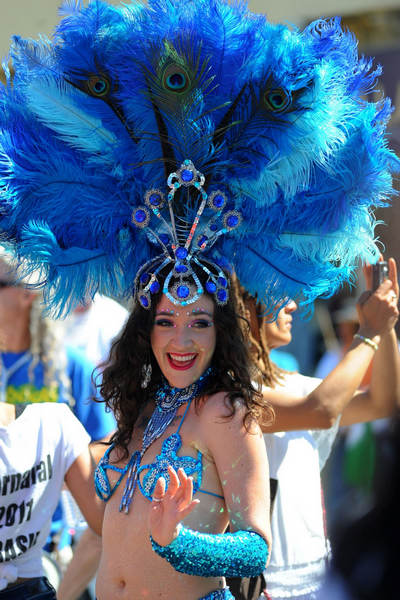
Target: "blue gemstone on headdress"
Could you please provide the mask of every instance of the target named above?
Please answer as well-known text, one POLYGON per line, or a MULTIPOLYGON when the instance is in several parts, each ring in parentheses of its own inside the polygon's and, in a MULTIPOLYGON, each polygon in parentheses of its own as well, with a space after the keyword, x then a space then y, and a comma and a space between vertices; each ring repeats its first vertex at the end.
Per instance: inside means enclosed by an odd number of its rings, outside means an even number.
POLYGON ((215 207, 219 208, 223 206, 225 202, 225 197, 220 194, 218 194, 214 196, 213 200, 212 200, 215 207))
POLYGON ((150 292, 154 294, 159 292, 160 288, 160 285, 158 281, 154 281, 150 286, 150 292))
POLYGON ((239 221, 239 217, 236 215, 229 215, 226 221, 228 227, 232 228, 236 227, 239 221))
POLYGON ((175 253, 176 257, 181 260, 183 260, 187 257, 188 253, 188 251, 186 248, 182 247, 178 247, 175 253))
POLYGON ((225 302, 227 299, 227 291, 224 289, 219 289, 217 293, 217 297, 220 302, 225 302))
POLYGON ((150 204, 153 206, 157 207, 161 204, 162 200, 161 195, 158 193, 154 193, 150 195, 149 200, 150 204))
POLYGON ((217 280, 219 285, 225 288, 226 288, 228 284, 227 285, 227 280, 223 277, 218 277, 218 279, 217 280))
POLYGON ((139 209, 134 213, 134 217, 137 223, 142 223, 146 220, 147 216, 145 211, 143 209, 139 209))
POLYGON ((145 272, 141 274, 140 278, 140 282, 145 285, 147 284, 150 278, 150 274, 146 272, 145 272))
POLYGON ((193 180, 194 176, 193 170, 185 169, 181 172, 181 179, 186 182, 189 182, 193 180))
POLYGON ((139 298, 139 300, 143 307, 148 308, 149 304, 149 301, 147 297, 143 295, 142 294, 139 298))
POLYGON ((215 283, 212 281, 207 281, 205 286, 208 293, 212 294, 216 292, 217 287, 215 283))
POLYGON ((179 287, 178 285, 176 292, 179 298, 186 298, 188 297, 190 292, 189 287, 184 285, 180 285, 179 287))
POLYGON ((212 223, 209 228, 210 228, 211 232, 212 230, 213 232, 218 230, 218 225, 216 223, 212 223))
POLYGON ((177 264, 175 267, 175 271, 178 273, 186 273, 188 271, 188 267, 185 265, 181 264, 177 264))
POLYGON ((200 247, 205 243, 206 243, 208 239, 207 236, 203 235, 199 237, 198 242, 198 246, 200 246, 200 247))
POLYGON ((167 245, 169 243, 170 239, 168 235, 164 233, 161 233, 159 236, 159 238, 162 243, 167 245))

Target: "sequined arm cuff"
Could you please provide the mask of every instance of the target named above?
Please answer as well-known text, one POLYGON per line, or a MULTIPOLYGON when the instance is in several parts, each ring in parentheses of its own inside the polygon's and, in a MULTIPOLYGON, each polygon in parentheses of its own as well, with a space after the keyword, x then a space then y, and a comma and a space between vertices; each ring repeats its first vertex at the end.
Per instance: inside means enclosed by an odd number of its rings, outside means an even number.
POLYGON ((239 531, 227 534, 206 534, 191 530, 182 526, 177 537, 168 546, 160 546, 151 538, 152 547, 154 551, 169 562, 177 571, 191 575, 210 577, 215 576, 245 577, 258 576, 265 568, 268 555, 268 545, 262 536, 253 531, 239 531))

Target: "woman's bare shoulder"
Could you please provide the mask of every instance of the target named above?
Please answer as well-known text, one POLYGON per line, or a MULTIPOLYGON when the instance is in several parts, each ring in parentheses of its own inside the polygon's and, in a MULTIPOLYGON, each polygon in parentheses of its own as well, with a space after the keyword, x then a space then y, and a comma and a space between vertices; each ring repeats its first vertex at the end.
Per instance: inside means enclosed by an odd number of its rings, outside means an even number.
POLYGON ((242 422, 247 410, 243 399, 239 397, 232 401, 231 401, 227 392, 218 392, 207 397, 202 403, 198 413, 198 415, 204 424, 228 422, 231 421, 236 422, 234 421, 242 422))

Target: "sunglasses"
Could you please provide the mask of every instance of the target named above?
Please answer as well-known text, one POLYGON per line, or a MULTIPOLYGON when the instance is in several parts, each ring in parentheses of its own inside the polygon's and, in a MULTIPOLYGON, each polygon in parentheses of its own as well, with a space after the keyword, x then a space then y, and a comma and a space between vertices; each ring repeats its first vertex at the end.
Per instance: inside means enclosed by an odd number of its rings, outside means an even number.
POLYGON ((0 289, 3 289, 9 287, 22 287, 22 285, 24 284, 13 281, 7 280, 0 280, 0 289))

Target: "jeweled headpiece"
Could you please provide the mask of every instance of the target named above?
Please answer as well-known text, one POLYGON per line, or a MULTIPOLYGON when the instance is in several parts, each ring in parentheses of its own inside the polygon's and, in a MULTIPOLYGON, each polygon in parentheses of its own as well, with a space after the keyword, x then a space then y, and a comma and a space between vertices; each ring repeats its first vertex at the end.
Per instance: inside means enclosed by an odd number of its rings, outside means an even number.
POLYGON ((0 231, 2 242, 13 248, 25 271, 40 271, 47 304, 58 314, 68 312, 79 302, 98 292, 114 296, 131 295, 134 286, 141 305, 146 308, 160 285, 173 303, 192 303, 205 290, 223 304, 228 294, 224 273, 229 263, 246 289, 265 303, 269 312, 280 305, 282 297, 291 297, 304 306, 319 296, 332 294, 353 275, 360 259, 373 262, 379 255, 375 245, 373 208, 386 205, 393 193, 392 173, 399 169, 399 161, 387 146, 386 127, 391 111, 390 100, 368 101, 381 68, 358 54, 356 37, 341 27, 339 18, 315 21, 302 30, 270 23, 264 15, 250 13, 245 3, 226 0, 149 0, 112 6, 101 0, 63 0, 61 20, 52 38, 35 41, 15 37, 0 82, 0 231))
POLYGON ((186 159, 178 170, 170 174, 167 182, 170 190, 166 197, 160 189, 150 189, 145 196, 145 205, 135 209, 131 219, 136 226, 147 230, 150 236, 156 238, 162 250, 162 254, 147 262, 139 269, 135 282, 136 298, 145 309, 151 306, 151 295, 159 292, 162 287, 157 277, 161 271, 168 273, 164 275, 163 292, 173 304, 187 305, 196 302, 206 290, 209 294, 214 296, 216 303, 224 305, 228 298, 228 281, 224 272, 216 263, 206 258, 207 253, 220 236, 237 228, 241 222, 241 214, 236 210, 225 210, 227 198, 223 191, 217 190, 208 195, 204 189, 205 177, 198 171, 190 160, 186 159), (188 220, 191 210, 186 217, 176 217, 174 213, 174 198, 179 192, 188 194, 187 208, 198 206, 192 223, 188 220), (157 234, 151 227, 151 217, 162 221, 165 227, 164 232, 157 234), (201 269, 206 277, 205 290, 195 270, 195 266, 201 269), (163 209, 167 214, 163 217, 163 209))

